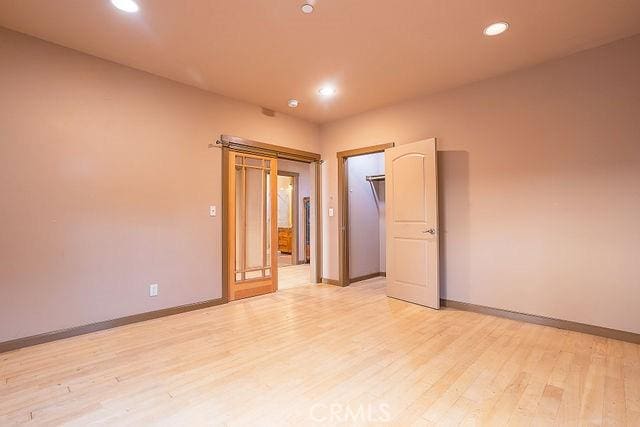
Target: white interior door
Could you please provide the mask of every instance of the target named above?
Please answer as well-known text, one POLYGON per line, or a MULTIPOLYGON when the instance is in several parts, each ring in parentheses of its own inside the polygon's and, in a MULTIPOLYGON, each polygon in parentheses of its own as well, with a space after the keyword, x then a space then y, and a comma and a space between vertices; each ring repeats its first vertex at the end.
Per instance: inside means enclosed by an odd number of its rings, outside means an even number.
POLYGON ((440 305, 438 271, 438 230, 436 140, 432 138, 414 143, 402 145, 385 150, 386 214, 387 241, 386 245, 387 271, 387 295, 393 297, 437 309, 440 305))

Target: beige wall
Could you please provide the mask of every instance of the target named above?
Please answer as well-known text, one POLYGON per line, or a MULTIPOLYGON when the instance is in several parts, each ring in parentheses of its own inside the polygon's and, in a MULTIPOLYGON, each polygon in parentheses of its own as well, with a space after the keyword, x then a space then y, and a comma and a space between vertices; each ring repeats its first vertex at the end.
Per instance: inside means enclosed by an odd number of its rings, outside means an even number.
POLYGON ((262 115, 258 107, 224 98, 18 34, 0 29, 0 341, 122 316, 220 297, 220 217, 208 217, 208 205, 220 205, 220 151, 206 148, 221 132, 316 152, 323 148, 324 277, 337 279, 337 216, 327 217, 328 207, 337 207, 336 151, 386 142, 406 143, 432 136, 439 137, 440 197, 442 245, 442 291, 445 298, 640 332, 640 264, 637 257, 640 228, 640 36, 512 74, 355 116, 320 127, 282 115, 273 118, 262 115), (148 298, 148 284, 159 283, 159 297, 148 298))
POLYGON ((453 90, 376 110, 322 126, 323 168, 324 277, 338 279, 338 216, 328 217, 328 207, 337 208, 336 151, 394 141, 403 144, 433 136, 439 139, 441 260, 442 294, 444 298, 631 331, 640 332, 640 161, 640 35, 616 43, 545 64, 453 90))
POLYGON ((224 98, 9 31, 0 29, 0 306, 0 342, 21 337, 142 312, 220 297, 221 217, 208 217, 208 205, 220 205, 220 150, 206 147, 222 133, 318 152, 318 128, 314 125, 279 114, 273 118, 262 115, 259 107, 224 98), (159 297, 148 298, 148 284, 159 283, 159 297))

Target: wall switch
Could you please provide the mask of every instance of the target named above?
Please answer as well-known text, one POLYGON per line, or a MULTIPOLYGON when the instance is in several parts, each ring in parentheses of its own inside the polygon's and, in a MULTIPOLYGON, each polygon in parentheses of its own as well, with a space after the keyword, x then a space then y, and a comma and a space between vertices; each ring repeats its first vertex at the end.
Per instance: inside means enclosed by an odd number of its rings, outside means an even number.
POLYGON ((149 287, 149 295, 150 297, 154 297, 158 295, 158 284, 150 284, 149 287))
POLYGON ((217 213, 216 211, 216 207, 215 205, 211 205, 209 208, 209 214, 211 217, 215 217, 217 213))
POLYGON ((329 209, 328 213, 329 217, 333 217, 334 215, 334 210, 333 208, 329 208, 329 209))

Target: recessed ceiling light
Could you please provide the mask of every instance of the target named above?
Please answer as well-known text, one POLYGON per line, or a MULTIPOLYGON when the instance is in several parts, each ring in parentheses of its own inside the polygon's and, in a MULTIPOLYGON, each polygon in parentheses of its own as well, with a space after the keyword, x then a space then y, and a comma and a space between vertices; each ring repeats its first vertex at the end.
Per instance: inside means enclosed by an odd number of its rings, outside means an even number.
POLYGON ((321 96, 326 97, 330 97, 336 94, 336 89, 333 87, 328 85, 320 88, 318 92, 321 96))
POLYGON ((487 36, 495 36, 500 34, 504 32, 509 28, 509 24, 506 22, 498 22, 490 25, 486 27, 483 31, 483 33, 487 36))
POLYGON ((314 10, 314 6, 308 3, 306 3, 301 6, 302 13, 309 14, 313 12, 314 10))
POLYGON ((290 99, 288 102, 288 106, 292 108, 296 108, 297 107, 299 103, 297 99, 290 99))
POLYGON ((116 7, 117 9, 130 13, 134 13, 138 11, 139 7, 137 3, 133 0, 111 0, 112 5, 116 7))

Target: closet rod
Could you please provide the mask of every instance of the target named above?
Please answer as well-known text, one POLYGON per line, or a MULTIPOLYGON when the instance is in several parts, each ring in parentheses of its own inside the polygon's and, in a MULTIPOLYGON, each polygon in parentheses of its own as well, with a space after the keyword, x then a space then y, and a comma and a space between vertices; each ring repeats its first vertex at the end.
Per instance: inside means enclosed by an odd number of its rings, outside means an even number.
POLYGON ((373 175, 369 176, 366 176, 366 180, 371 182, 372 181, 384 181, 385 179, 385 175, 373 175))

